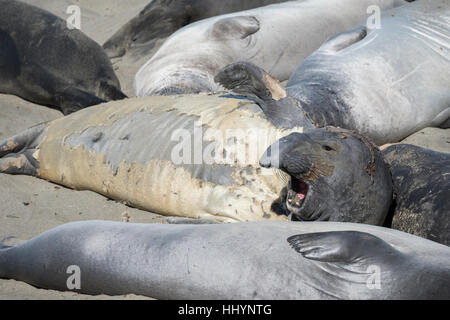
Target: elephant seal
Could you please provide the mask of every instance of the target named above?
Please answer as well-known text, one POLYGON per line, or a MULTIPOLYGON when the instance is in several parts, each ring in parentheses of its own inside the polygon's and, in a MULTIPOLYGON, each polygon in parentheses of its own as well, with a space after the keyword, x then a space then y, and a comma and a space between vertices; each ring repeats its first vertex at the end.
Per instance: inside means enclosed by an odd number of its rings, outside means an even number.
POLYGON ((135 207, 164 215, 217 220, 222 222, 277 219, 286 221, 287 215, 278 215, 271 206, 277 200, 289 177, 278 170, 260 168, 259 159, 267 147, 285 135, 297 131, 303 131, 301 127, 286 130, 273 127, 261 110, 253 101, 209 95, 192 95, 187 96, 154 96, 117 101, 88 108, 51 122, 38 125, 0 143, 0 172, 15 174, 30 174, 75 189, 94 191, 113 199, 122 200, 135 207))
MULTIPOLYGON (((268 149, 260 160, 262 166, 268 168, 278 168, 290 175, 290 181, 285 192, 285 207, 297 220, 308 221, 356 221, 357 217, 366 221, 377 218, 384 219, 385 226, 420 236, 450 246, 450 217, 448 210, 450 203, 450 154, 442 153, 406 144, 398 144, 381 151, 362 136, 347 130, 332 128, 321 128, 302 133, 293 133, 281 139, 268 149), (374 216, 373 212, 384 212, 374 216)), ((374 224, 381 225, 384 221, 370 221, 374 224)))
POLYGON ((259 161, 262 167, 281 169, 290 176, 290 182, 282 193, 283 201, 288 212, 292 214, 294 219, 305 221, 335 221, 362 222, 377 225, 382 225, 388 213, 392 200, 393 186, 390 172, 379 149, 366 138, 348 130, 333 128, 307 130, 304 134, 296 132, 284 137, 268 148, 259 161))
POLYGON ((81 293, 94 295, 103 294, 111 295, 136 294, 161 299, 263 299, 267 300, 280 299, 450 299, 450 248, 437 243, 395 230, 361 224, 320 222, 311 223, 265 222, 216 225, 171 225, 137 224, 97 221, 69 223, 48 231, 18 246, 0 249, 0 277, 24 281, 36 287, 64 291, 72 290, 81 293), (77 274, 79 281, 72 281, 77 274))
POLYGON ((394 187, 395 203, 385 225, 392 228, 413 234, 450 246, 450 216, 449 212, 450 204, 450 154, 438 152, 407 144, 392 145, 383 151, 384 159, 389 165, 392 176, 394 187))
POLYGON ((120 57, 126 54, 128 50, 133 49, 146 52, 148 47, 153 48, 154 44, 154 40, 164 38, 169 36, 177 30, 187 25, 196 21, 215 16, 259 7, 287 1, 288 0, 229 0, 221 2, 210 0, 183 0, 179 1, 163 0, 153 0, 134 18, 122 27, 108 40, 104 43, 103 47, 110 58, 115 58, 120 57))
POLYGON ((57 107, 67 114, 89 106, 96 105, 105 101, 122 99, 126 97, 121 91, 119 82, 113 70, 111 63, 101 47, 78 30, 70 30, 67 26, 67 22, 44 10, 15 0, 0 0, 0 48, 0 92, 15 95, 35 103, 57 107))
POLYGON ((280 79, 287 80, 297 64, 320 46, 330 36, 353 27, 366 18, 367 7, 376 5, 385 10, 407 2, 400 0, 343 0, 339 1, 323 0, 303 0, 287 2, 210 18, 193 23, 177 31, 168 39, 148 62, 142 66, 135 76, 134 87, 136 96, 143 96, 155 94, 169 94, 211 92, 223 90, 214 81, 214 77, 220 69, 233 62, 244 61, 252 62, 270 72, 280 79))
POLYGON ((216 81, 228 89, 240 94, 256 98, 263 108, 275 110, 282 108, 283 112, 273 111, 272 120, 285 127, 295 126, 299 117, 307 117, 317 127, 332 126, 350 129, 366 136, 379 145, 391 142, 396 142, 427 126, 436 126, 447 127, 450 113, 450 67, 449 58, 450 42, 446 35, 449 31, 450 6, 448 1, 419 0, 385 12, 382 17, 380 29, 370 30, 363 26, 333 37, 314 53, 303 61, 291 77, 285 91, 281 88, 274 92, 275 81, 263 71, 254 66, 243 63, 236 63, 222 69, 216 77, 216 81), (292 115, 291 120, 286 114, 292 115))

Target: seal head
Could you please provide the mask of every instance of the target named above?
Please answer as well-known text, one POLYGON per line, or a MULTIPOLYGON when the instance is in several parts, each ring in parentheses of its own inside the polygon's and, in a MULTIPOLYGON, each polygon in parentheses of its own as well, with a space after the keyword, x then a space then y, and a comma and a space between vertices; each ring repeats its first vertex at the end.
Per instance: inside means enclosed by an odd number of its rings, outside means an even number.
POLYGON ((293 133, 279 140, 268 148, 260 160, 261 166, 268 168, 278 168, 290 175, 290 182, 287 188, 285 205, 294 219, 308 221, 337 221, 354 222, 381 225, 387 215, 392 199, 393 186, 389 168, 384 162, 381 152, 367 139, 349 130, 328 127, 309 131, 305 133, 293 133))

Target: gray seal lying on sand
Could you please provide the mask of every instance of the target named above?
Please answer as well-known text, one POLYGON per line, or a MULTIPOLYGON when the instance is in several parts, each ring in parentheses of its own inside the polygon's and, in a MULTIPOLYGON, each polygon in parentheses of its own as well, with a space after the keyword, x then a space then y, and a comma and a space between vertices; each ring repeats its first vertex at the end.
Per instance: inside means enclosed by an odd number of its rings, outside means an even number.
POLYGON ((381 23, 381 28, 370 30, 363 26, 338 35, 329 40, 317 51, 301 63, 290 79, 285 90, 273 90, 274 82, 266 73, 258 68, 245 63, 235 63, 225 68, 216 76, 216 80, 225 87, 237 93, 255 98, 263 109, 282 110, 273 112, 272 122, 287 128, 296 126, 299 118, 309 118, 315 127, 332 126, 354 130, 368 137, 378 145, 398 141, 425 127, 435 126, 448 127, 450 112, 450 86, 449 39, 446 35, 449 31, 450 6, 448 1, 418 0, 409 4, 383 12, 381 23))
POLYGON ((206 225, 162 225, 121 223, 98 221, 69 223, 48 231, 18 246, 0 249, 0 278, 14 279, 26 282, 40 288, 68 291, 72 270, 78 270, 79 288, 73 290, 82 293, 94 295, 100 294, 117 295, 134 293, 160 299, 383 299, 450 299, 450 248, 431 241, 391 229, 360 224, 323 222, 266 222, 206 225))
POLYGON ((146 96, 154 94, 176 94, 220 91, 222 88, 214 82, 214 77, 219 70, 231 63, 241 61, 251 62, 274 74, 278 79, 287 80, 294 70, 298 63, 318 48, 328 38, 338 32, 347 30, 362 22, 367 16, 368 6, 375 5, 384 10, 407 3, 402 0, 301 0, 287 2, 210 18, 193 23, 179 30, 170 37, 165 42, 147 63, 142 66, 135 76, 134 85, 136 96, 146 96))
POLYGON ((187 25, 196 21, 215 16, 254 8, 287 1, 288 0, 229 0, 225 1, 203 0, 153 0, 134 18, 122 27, 108 40, 104 43, 103 47, 110 58, 122 57, 128 50, 133 49, 143 51, 141 54, 145 54, 153 46, 151 42, 157 39, 168 37, 177 30, 187 25))
POLYGON ((15 0, 0 0, 0 92, 15 95, 35 103, 57 107, 61 109, 65 115, 86 107, 99 104, 106 101, 122 99, 126 97, 120 90, 120 84, 114 72, 110 61, 101 47, 78 30, 70 30, 67 26, 67 22, 44 10, 15 0))

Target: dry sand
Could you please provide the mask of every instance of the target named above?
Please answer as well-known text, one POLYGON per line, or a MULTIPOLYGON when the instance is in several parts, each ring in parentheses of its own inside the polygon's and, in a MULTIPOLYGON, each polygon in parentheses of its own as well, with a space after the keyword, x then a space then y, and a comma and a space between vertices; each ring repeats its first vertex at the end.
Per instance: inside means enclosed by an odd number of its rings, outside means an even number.
MULTIPOLYGON (((165 222, 164 218, 155 214, 131 208, 89 191, 74 191, 30 176, 15 176, 0 174, 0 238, 7 238, 5 242, 12 245, 22 242, 58 225, 73 221, 86 220, 104 220, 154 223, 165 222)), ((67 18, 66 10, 69 4, 77 4, 82 9, 82 31, 101 44, 130 19, 136 15, 150 0, 22 0, 26 2, 39 6, 63 18, 67 18)), ((33 125, 62 117, 62 113, 56 110, 34 104, 13 96, 0 94, 0 140, 16 134, 33 125)), ((24 283, 11 280, 0 280, 0 299, 109 299, 113 297, 101 296, 94 297, 68 292, 60 292, 38 289, 24 283)), ((419 132, 406 140, 407 142, 450 153, 450 130, 428 128, 419 132)), ((138 62, 132 57, 125 57, 114 62, 125 93, 132 96, 132 80, 136 71, 149 57, 138 62)), ((117 297, 121 299, 142 299, 143 297, 130 295, 117 297)))

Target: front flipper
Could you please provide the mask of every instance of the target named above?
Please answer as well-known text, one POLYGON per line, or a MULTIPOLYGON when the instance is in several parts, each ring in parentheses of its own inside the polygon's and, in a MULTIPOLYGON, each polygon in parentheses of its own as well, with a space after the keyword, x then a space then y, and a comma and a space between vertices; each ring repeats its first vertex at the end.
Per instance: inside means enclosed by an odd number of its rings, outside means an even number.
POLYGON ((39 143, 39 138, 46 127, 47 127, 48 123, 43 123, 30 128, 27 130, 0 143, 0 173, 36 175, 39 165, 36 159, 36 148, 39 143))
POLYGON ((364 26, 359 26, 351 30, 337 34, 337 35, 332 37, 325 42, 318 50, 318 52, 323 53, 335 53, 346 48, 363 39, 367 36, 367 28, 364 26))
POLYGON ((231 17, 223 18, 214 23, 211 29, 210 34, 213 39, 218 40, 225 40, 244 39, 254 34, 259 31, 260 27, 260 23, 256 17, 252 16, 235 16, 231 17))
POLYGON ((244 62, 238 62, 229 65, 221 70, 215 77, 215 81, 227 89, 235 93, 255 100, 264 112, 269 121, 278 128, 283 128, 287 129, 304 126, 311 128, 312 124, 303 111, 300 105, 291 97, 287 93, 277 80, 260 68, 252 64, 244 62))
POLYGON ((385 263, 389 260, 402 255, 403 254, 383 240, 368 233, 356 231, 331 231, 333 232, 313 233, 303 234, 291 236, 287 240, 294 250, 298 252, 304 257, 308 259, 324 262, 352 263, 364 259, 369 259, 381 257, 385 263))
POLYGON ((431 126, 438 127, 442 129, 449 129, 450 127, 450 108, 446 108, 446 109, 440 112, 433 120, 431 124, 431 126))

